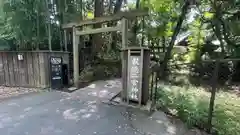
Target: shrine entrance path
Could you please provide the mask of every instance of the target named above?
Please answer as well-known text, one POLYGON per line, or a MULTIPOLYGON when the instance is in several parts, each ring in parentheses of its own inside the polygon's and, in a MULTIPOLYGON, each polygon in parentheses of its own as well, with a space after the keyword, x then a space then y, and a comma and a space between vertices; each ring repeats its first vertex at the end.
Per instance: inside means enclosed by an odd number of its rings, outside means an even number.
MULTIPOLYGON (((0 102, 0 133, 6 135, 141 135, 145 134, 168 135, 180 135, 180 131, 190 133, 190 131, 185 129, 182 125, 178 127, 168 119, 164 113, 158 112, 150 116, 146 112, 121 106, 108 105, 102 102, 108 100, 121 90, 121 82, 118 80, 111 80, 109 81, 99 81, 92 84, 85 88, 76 91, 72 93, 68 93, 56 91, 37 93, 7 100, 0 102)), ((183 135, 189 134, 187 133, 183 135)))

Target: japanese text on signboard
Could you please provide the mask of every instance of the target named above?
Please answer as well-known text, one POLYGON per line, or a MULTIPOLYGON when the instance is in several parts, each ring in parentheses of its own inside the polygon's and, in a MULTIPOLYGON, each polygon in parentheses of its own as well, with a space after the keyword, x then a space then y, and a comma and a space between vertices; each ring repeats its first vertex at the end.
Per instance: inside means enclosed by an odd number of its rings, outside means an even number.
POLYGON ((130 70, 130 80, 129 84, 130 82, 129 93, 129 98, 133 100, 138 100, 139 98, 139 91, 141 78, 140 77, 140 56, 131 56, 130 59, 131 57, 130 61, 131 59, 130 70))

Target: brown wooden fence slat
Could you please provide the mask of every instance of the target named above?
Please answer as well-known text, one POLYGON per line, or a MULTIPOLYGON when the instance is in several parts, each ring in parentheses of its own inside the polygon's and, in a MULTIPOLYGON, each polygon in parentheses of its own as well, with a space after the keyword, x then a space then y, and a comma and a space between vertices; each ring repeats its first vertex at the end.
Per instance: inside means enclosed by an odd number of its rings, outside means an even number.
POLYGON ((28 79, 29 81, 28 82, 30 87, 35 87, 33 71, 33 63, 32 52, 28 52, 26 55, 27 59, 28 71, 28 79))
POLYGON ((20 83, 19 70, 18 60, 17 55, 13 55, 13 66, 14 70, 13 71, 15 83, 15 86, 20 86, 21 84, 20 83))
POLYGON ((35 69, 37 61, 35 57, 37 55, 34 53, 30 54, 32 55, 32 66, 33 74, 33 78, 34 86, 37 87, 37 82, 36 78, 37 74, 36 73, 36 69, 35 69))
POLYGON ((35 87, 40 87, 40 83, 39 68, 39 54, 37 53, 33 53, 33 67, 34 75, 33 73, 34 77, 35 87))
POLYGON ((13 53, 9 53, 7 60, 8 59, 9 72, 10 86, 16 86, 14 76, 14 74, 13 71, 14 73, 13 69, 14 71, 13 64, 13 53))
POLYGON ((46 87, 50 87, 50 58, 49 53, 45 53, 44 55, 44 59, 45 71, 45 76, 46 74, 45 78, 46 77, 45 79, 46 87))
POLYGON ((0 55, 0 85, 5 85, 5 79, 4 68, 3 57, 1 52, 0 55))
POLYGON ((23 56, 23 71, 24 77, 23 75, 24 81, 24 86, 29 86, 28 75, 28 71, 27 58, 27 53, 24 53, 23 56))
POLYGON ((5 74, 5 84, 6 86, 10 86, 9 74, 8 63, 7 57, 7 53, 4 52, 2 56, 3 58, 4 74, 5 74))
POLYGON ((41 87, 41 82, 40 69, 40 61, 39 54, 41 53, 37 53, 37 60, 38 58, 37 65, 38 65, 37 68, 37 75, 38 73, 37 77, 38 83, 38 87, 41 87))
POLYGON ((39 69, 40 83, 41 87, 45 87, 45 77, 46 79, 45 74, 44 59, 44 53, 39 53, 39 69))

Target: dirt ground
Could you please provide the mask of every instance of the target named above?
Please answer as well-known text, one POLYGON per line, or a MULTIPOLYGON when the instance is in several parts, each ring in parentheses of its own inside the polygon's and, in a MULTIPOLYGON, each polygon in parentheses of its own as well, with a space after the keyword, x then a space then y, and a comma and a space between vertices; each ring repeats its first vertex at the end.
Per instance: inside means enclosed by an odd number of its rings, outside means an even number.
POLYGON ((0 86, 0 101, 4 99, 5 99, 18 96, 21 95, 32 93, 41 91, 39 90, 41 89, 31 88, 14 87, 8 87, 0 86))

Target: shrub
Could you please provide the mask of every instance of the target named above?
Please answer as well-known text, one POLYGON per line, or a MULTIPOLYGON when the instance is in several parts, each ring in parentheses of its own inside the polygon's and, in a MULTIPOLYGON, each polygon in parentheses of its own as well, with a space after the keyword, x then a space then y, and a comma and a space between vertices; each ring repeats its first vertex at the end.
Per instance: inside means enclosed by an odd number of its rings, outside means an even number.
POLYGON ((86 66, 80 74, 79 80, 88 82, 97 80, 108 79, 114 77, 120 77, 121 73, 121 64, 119 67, 119 63, 122 64, 118 61, 106 61, 103 60, 93 65, 86 66))
MULTIPOLYGON (((203 88, 192 87, 185 87, 171 86, 162 84, 160 89, 158 91, 158 96, 159 98, 158 103, 161 108, 166 108, 173 114, 177 116, 187 123, 188 126, 199 126, 206 129, 207 123, 208 110, 210 97, 210 93, 205 91, 203 88)), ((219 135, 240 135, 240 98, 233 94, 225 92, 218 92, 216 96, 215 105, 214 115, 213 120, 213 129, 218 132, 219 135)))
MULTIPOLYGON (((202 62, 191 66, 191 74, 190 79, 195 79, 195 81, 198 81, 194 83, 200 82, 199 81, 199 79, 203 79, 207 81, 211 81, 214 72, 213 72, 215 68, 216 64, 215 62, 210 63, 206 62, 202 62)), ((220 63, 218 74, 218 81, 220 84, 224 84, 228 79, 232 72, 231 71, 231 65, 228 63, 220 63)))

